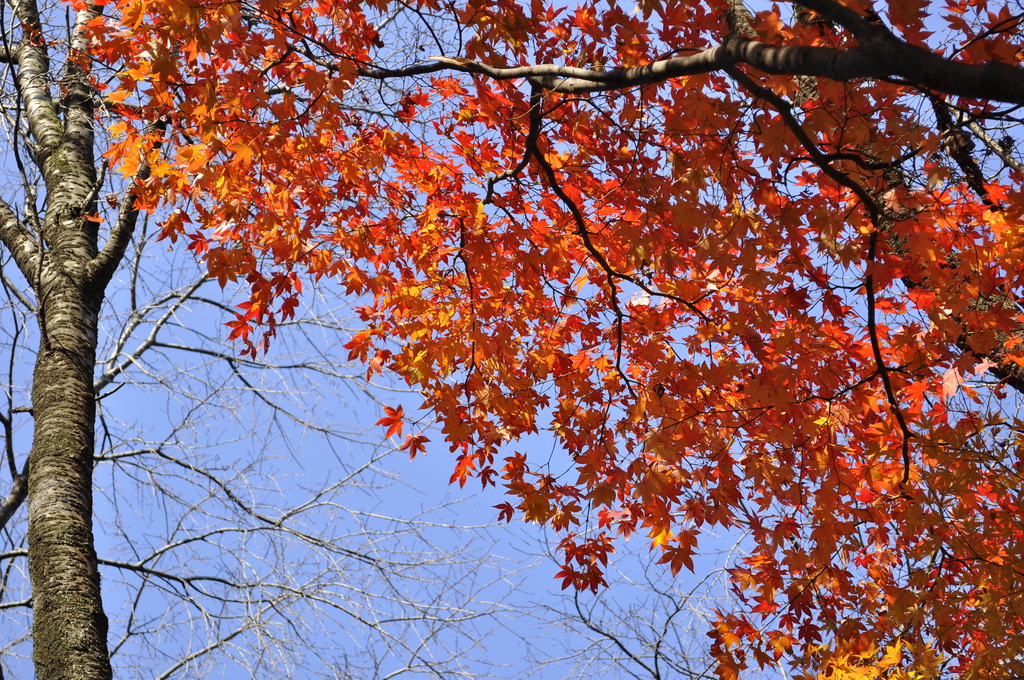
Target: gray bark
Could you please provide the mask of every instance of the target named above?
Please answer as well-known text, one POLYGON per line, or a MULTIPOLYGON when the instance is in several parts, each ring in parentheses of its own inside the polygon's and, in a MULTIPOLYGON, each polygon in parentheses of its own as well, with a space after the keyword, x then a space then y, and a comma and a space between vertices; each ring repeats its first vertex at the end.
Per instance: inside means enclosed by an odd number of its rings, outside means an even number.
MULTIPOLYGON (((28 477, 29 565, 33 596, 33 632, 35 671, 41 680, 101 680, 112 677, 107 644, 107 619, 103 612, 92 525, 92 471, 95 437, 95 399, 92 376, 97 344, 97 321, 103 294, 103 286, 87 274, 98 253, 98 224, 87 216, 95 213, 97 173, 95 169, 92 95, 85 76, 68 61, 64 77, 70 80, 58 109, 49 92, 46 54, 24 41, 19 51, 19 83, 47 194, 47 206, 38 240, 49 248, 37 251, 26 274, 36 296, 41 340, 33 377, 32 404, 35 426, 28 477)), ((22 14, 32 16, 35 8, 24 2, 22 14)))
POLYGON ((83 283, 81 257, 52 255, 57 249, 46 254, 53 262, 43 265, 41 300, 45 301, 40 325, 45 329, 35 368, 32 393, 35 428, 28 479, 29 563, 33 596, 33 632, 35 669, 40 680, 104 679, 112 677, 106 645, 107 621, 103 612, 92 529, 92 461, 94 449, 95 399, 92 376, 96 344, 96 325, 102 292, 83 283))
MULTIPOLYGON (((93 375, 97 344, 97 322, 106 284, 123 255, 137 218, 130 201, 116 227, 116 237, 101 253, 98 223, 87 216, 95 214, 99 180, 95 165, 94 96, 86 74, 65 54, 61 59, 61 97, 55 100, 51 90, 54 67, 45 41, 33 38, 43 32, 35 0, 23 0, 15 8, 23 30, 18 43, 13 41, 14 81, 29 136, 20 142, 41 176, 45 209, 38 217, 30 211, 23 220, 8 203, 0 203, 0 237, 35 294, 40 343, 33 375, 32 412, 36 424, 26 475, 17 479, 3 506, 2 518, 5 523, 27 496, 28 500, 28 553, 33 605, 33 644, 36 675, 41 680, 105 680, 112 677, 107 642, 107 619, 103 610, 93 532, 92 472, 95 443, 96 396, 93 375)), ((78 29, 95 14, 83 10, 76 16, 69 50, 84 49, 78 29)))

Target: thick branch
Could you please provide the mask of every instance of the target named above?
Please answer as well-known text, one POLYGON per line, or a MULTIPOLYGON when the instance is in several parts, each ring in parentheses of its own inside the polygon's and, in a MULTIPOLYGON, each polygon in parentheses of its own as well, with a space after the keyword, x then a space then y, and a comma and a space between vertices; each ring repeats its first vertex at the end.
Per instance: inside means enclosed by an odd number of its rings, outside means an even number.
POLYGON ((17 216, 11 207, 4 200, 0 199, 0 241, 11 253, 21 273, 30 281, 34 280, 38 250, 38 243, 28 228, 17 216))
POLYGON ((670 79, 722 70, 738 64, 747 64, 766 73, 815 76, 841 81, 863 78, 888 78, 896 76, 946 94, 1004 102, 1024 104, 1024 70, 994 61, 983 65, 963 64, 902 41, 882 26, 863 21, 857 32, 861 45, 846 49, 798 46, 773 46, 735 35, 728 36, 722 44, 692 55, 660 60, 640 67, 606 70, 597 70, 548 64, 514 67, 498 67, 466 59, 436 56, 427 61, 398 69, 363 68, 359 74, 377 80, 451 70, 483 75, 496 80, 526 79, 545 90, 574 94, 624 89, 662 82, 670 79))
MULTIPOLYGON (((1001 382, 1024 395, 1024 368, 1011 361, 1006 361, 1006 352, 1002 349, 1003 343, 1010 339, 1009 335, 999 331, 997 335, 1000 341, 999 347, 985 352, 980 352, 972 346, 971 334, 967 334, 957 339, 956 345, 960 349, 981 361, 986 361, 990 364, 987 371, 1001 382)), ((991 310, 1001 308, 1014 312, 1020 310, 1013 298, 997 293, 987 295, 980 295, 973 304, 973 312, 980 314, 986 314, 991 310)), ((1024 327, 1020 327, 1012 333, 1018 337, 1024 337, 1024 327)))
POLYGON ((27 496, 28 488, 28 477, 27 473, 28 463, 27 458, 25 465, 22 471, 15 477, 10 491, 7 496, 0 505, 0 529, 4 528, 10 519, 22 504, 27 496))
POLYGON ((23 34, 15 53, 18 65, 17 85, 32 136, 38 144, 39 152, 37 161, 41 164, 61 142, 64 130, 49 90, 50 63, 45 44, 42 40, 42 27, 36 3, 32 0, 24 0, 17 5, 16 14, 22 25, 23 34))
POLYGON ((86 34, 86 25, 97 16, 97 12, 90 8, 77 11, 72 32, 72 37, 63 79, 61 105, 65 112, 65 137, 79 139, 83 145, 93 146, 95 124, 94 115, 95 90, 89 80, 89 38, 86 34))
POLYGON ((996 154, 1003 163, 1024 176, 1024 164, 1014 158, 1007 148, 1002 145, 990 135, 984 127, 974 120, 969 120, 966 124, 967 126, 977 138, 981 140, 990 151, 996 154))

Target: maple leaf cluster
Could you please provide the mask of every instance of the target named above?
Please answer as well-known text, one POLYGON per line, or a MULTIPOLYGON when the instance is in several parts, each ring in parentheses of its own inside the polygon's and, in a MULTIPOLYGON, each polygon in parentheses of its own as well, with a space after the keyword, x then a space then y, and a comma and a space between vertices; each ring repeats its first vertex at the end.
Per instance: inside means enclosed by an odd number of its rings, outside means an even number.
MULTIPOLYGON (((563 586, 597 589, 617 538, 641 534, 673 573, 692 568, 702 530, 714 526, 747 531, 752 550, 729 573, 746 608, 719 614, 711 646, 724 680, 751 666, 788 662, 799 676, 1008 677, 1024 672, 1021 422, 1012 413, 1024 387, 1022 169, 1015 148, 1020 13, 995 0, 818 1, 751 12, 740 2, 644 3, 640 12, 613 3, 479 2, 119 0, 90 26, 95 55, 113 70, 107 108, 119 115, 110 161, 129 176, 148 161, 152 174, 137 190, 141 206, 173 206, 162 232, 202 256, 219 282, 246 281, 250 294, 229 329, 248 352, 258 352, 296 308, 303 278, 333 277, 358 304, 364 327, 345 348, 373 373, 392 371, 420 391, 457 463, 452 481, 503 485, 512 498, 498 507, 503 520, 519 515, 562 531, 563 586), (425 59, 419 47, 391 47, 413 33, 404 21, 417 22, 446 53, 425 59), (543 430, 556 439, 564 458, 533 457, 516 446, 543 430), (946 65, 913 79, 915 62, 946 65), (1007 87, 983 97, 988 73, 1007 87), (170 120, 162 133, 147 123, 170 120)), ((398 406, 377 423, 400 436, 404 413, 398 406)), ((403 447, 415 456, 428 440, 409 434, 403 447)))

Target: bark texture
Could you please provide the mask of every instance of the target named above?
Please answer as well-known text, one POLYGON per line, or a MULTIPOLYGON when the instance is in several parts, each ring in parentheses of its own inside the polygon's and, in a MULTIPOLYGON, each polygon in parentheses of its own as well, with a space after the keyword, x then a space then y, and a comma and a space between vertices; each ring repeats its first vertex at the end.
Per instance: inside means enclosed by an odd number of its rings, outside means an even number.
POLYGON ((85 216, 94 212, 96 175, 93 164, 91 119, 77 126, 70 123, 60 145, 44 162, 44 176, 51 202, 43 227, 49 247, 35 264, 41 341, 33 380, 33 411, 36 423, 29 469, 29 562, 34 604, 34 653, 37 674, 42 680, 102 679, 112 677, 106 643, 107 621, 103 612, 92 528, 92 472, 94 447, 95 399, 92 376, 97 343, 97 322, 102 296, 101 286, 87 275, 89 264, 97 254, 96 224, 85 216))
POLYGON ((96 321, 101 297, 98 291, 84 285, 73 261, 58 262, 55 256, 53 265, 43 267, 44 323, 46 329, 34 373, 33 402, 36 424, 29 470, 29 565, 32 584, 34 615, 34 656, 38 678, 46 680, 101 679, 112 677, 107 650, 107 620, 103 612, 92 528, 92 478, 95 408, 92 374, 96 343, 96 321))
POLYGON ((22 167, 23 189, 29 200, 21 215, 8 203, 0 201, 0 237, 34 293, 40 340, 33 377, 32 408, 35 425, 26 478, 19 478, 4 509, 5 522, 28 492, 28 548, 33 607, 33 644, 36 675, 40 680, 105 680, 111 677, 107 638, 107 621, 102 605, 93 531, 92 477, 96 410, 93 374, 97 344, 97 322, 105 288, 134 226, 134 211, 116 226, 119 241, 100 255, 98 223, 88 216, 96 213, 96 199, 101 181, 95 166, 94 93, 80 55, 88 48, 81 37, 81 26, 96 15, 87 9, 76 13, 71 41, 61 58, 59 98, 53 96, 54 69, 36 3, 26 0, 15 5, 22 35, 8 35, 6 43, 13 45, 14 81, 28 133, 20 145, 26 161, 33 163, 43 180, 35 185, 22 167))

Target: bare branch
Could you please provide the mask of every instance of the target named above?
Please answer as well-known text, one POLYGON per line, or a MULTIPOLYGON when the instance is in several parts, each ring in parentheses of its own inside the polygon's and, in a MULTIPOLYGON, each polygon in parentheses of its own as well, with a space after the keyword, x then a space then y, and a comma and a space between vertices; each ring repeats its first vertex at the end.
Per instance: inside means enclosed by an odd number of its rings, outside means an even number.
POLYGON ((0 610, 27 607, 31 606, 32 599, 24 599, 24 600, 0 603, 0 610))
POLYGON ((107 369, 94 381, 94 389, 97 394, 112 382, 128 368, 136 363, 157 341, 160 331, 174 315, 208 279, 203 276, 182 292, 175 301, 161 316, 154 324, 149 334, 132 353, 119 362, 115 364, 115 360, 120 357, 123 344, 144 318, 139 315, 133 315, 118 344, 115 355, 110 358, 107 369))
POLYGON ((27 297, 21 286, 16 285, 7 275, 7 273, 0 264, 0 286, 9 291, 28 312, 36 313, 36 306, 34 302, 27 297))

